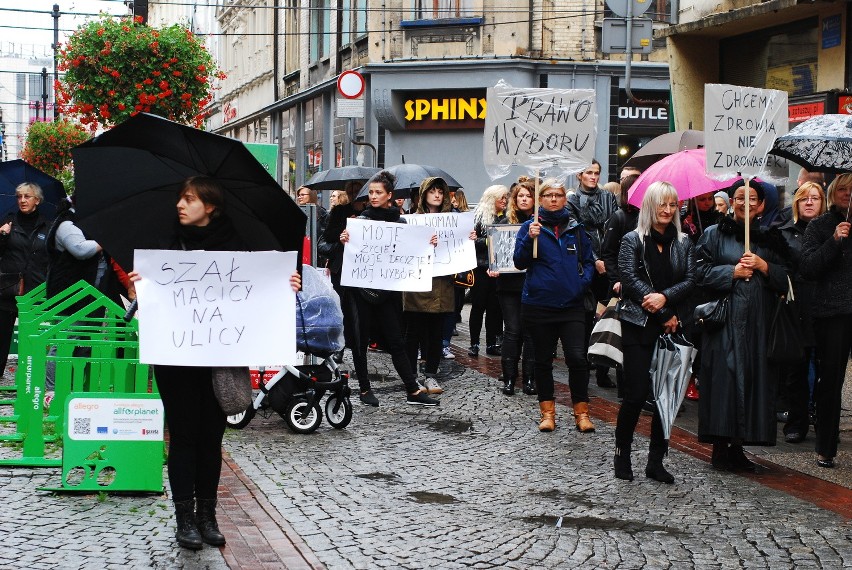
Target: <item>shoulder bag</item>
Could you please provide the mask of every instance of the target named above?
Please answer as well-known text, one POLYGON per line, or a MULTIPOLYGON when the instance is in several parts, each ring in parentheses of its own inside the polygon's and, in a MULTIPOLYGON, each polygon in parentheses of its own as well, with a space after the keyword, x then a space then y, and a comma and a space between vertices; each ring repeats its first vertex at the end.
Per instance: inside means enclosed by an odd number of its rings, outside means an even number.
POLYGON ((221 408, 226 416, 234 415, 246 411, 252 402, 252 389, 249 367, 212 367, 212 383, 215 396, 221 408))
POLYGON ((804 340, 802 335, 798 310, 794 295, 792 284, 788 275, 788 291, 786 296, 779 297, 771 322, 768 335, 767 358, 770 362, 778 364, 793 364, 801 361, 804 356, 804 340))

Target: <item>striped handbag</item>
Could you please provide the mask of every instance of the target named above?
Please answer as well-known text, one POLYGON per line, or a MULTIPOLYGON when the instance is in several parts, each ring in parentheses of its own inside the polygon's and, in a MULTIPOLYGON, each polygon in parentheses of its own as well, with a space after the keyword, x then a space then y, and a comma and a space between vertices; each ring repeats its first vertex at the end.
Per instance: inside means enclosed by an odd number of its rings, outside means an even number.
POLYGON ((623 363, 621 322, 618 318, 617 307, 618 299, 614 296, 608 303, 606 308, 593 328, 591 333, 587 358, 592 366, 597 366, 622 369, 623 363))

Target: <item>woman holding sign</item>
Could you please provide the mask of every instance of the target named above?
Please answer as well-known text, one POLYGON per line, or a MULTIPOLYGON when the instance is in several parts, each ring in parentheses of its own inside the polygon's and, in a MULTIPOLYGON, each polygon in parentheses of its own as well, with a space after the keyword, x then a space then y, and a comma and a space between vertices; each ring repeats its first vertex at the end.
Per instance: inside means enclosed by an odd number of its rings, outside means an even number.
MULTIPOLYGON (((199 367, 154 365, 154 373, 164 408, 169 433, 168 476, 176 513, 176 539, 180 546, 194 550, 202 549, 203 543, 218 546, 225 545, 225 538, 219 530, 215 514, 222 459, 222 440, 226 425, 225 416, 214 393, 211 367, 199 367)), ((178 197, 177 208, 177 243, 164 244, 167 249, 219 251, 246 251, 246 245, 224 211, 225 192, 214 178, 196 176, 186 180, 178 197)), ((300 274, 296 273, 289 279, 292 290, 299 291, 301 284, 300 274)), ((135 298, 135 283, 140 277, 135 271, 128 275, 131 281, 130 295, 135 298)))
POLYGON ((540 431, 549 432, 555 430, 555 405, 553 371, 553 358, 557 342, 561 339, 569 374, 569 383, 577 430, 584 432, 593 432, 595 428, 588 416, 588 366, 586 355, 584 298, 592 280, 595 262, 590 239, 568 207, 565 187, 554 180, 545 180, 539 190, 540 204, 538 221, 528 220, 519 229, 515 242, 514 263, 517 268, 527 270, 522 295, 521 313, 523 325, 529 328, 532 334, 535 354, 535 377, 541 414, 540 431), (533 258, 533 242, 538 239, 538 256, 533 258))
MULTIPOLYGON (((352 350, 354 363, 359 384, 361 401, 367 405, 378 406, 379 402, 371 389, 367 366, 367 346, 371 322, 381 323, 391 357, 396 370, 403 382, 407 393, 407 403, 412 405, 437 406, 439 401, 429 397, 427 389, 418 383, 407 354, 403 335, 402 318, 402 296, 400 292, 355 288, 354 295, 360 334, 356 335, 357 344, 352 350)), ((371 220, 406 224, 394 202, 393 195, 395 180, 394 175, 386 171, 381 171, 370 180, 368 197, 369 205, 358 218, 371 220)), ((344 228, 339 237, 341 243, 346 244, 349 240, 349 232, 344 228)), ((432 238, 433 245, 437 245, 437 235, 432 238)))
POLYGON ((755 471, 755 464, 744 455, 743 445, 775 445, 776 435, 775 399, 777 376, 770 368, 766 355, 769 321, 779 296, 787 292, 788 284, 785 263, 790 251, 779 230, 761 230, 755 219, 764 201, 765 191, 761 184, 752 181, 748 193, 745 186, 736 187, 733 196, 733 217, 723 217, 718 224, 705 229, 697 245, 698 284, 715 299, 727 299, 728 307, 724 324, 717 330, 703 330, 698 436, 700 441, 713 443, 712 466, 717 469, 755 471), (745 243, 745 224, 750 224, 750 244, 745 243), (749 200, 749 214, 746 218, 746 200, 749 200))

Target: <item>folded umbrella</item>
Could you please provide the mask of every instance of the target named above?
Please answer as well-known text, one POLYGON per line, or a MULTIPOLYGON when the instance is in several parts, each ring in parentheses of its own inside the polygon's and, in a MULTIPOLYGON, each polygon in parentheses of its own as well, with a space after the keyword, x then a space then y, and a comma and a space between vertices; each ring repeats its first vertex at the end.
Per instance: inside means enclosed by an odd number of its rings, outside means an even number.
POLYGON ((730 187, 731 181, 722 181, 709 177, 705 171, 705 150, 701 148, 681 151, 668 156, 653 164, 640 175, 631 187, 628 194, 628 202, 634 206, 641 207, 643 197, 648 187, 653 183, 659 181, 665 181, 671 183, 677 191, 680 200, 684 200, 730 187))
POLYGON ((654 163, 670 155, 684 150, 702 148, 704 144, 704 135, 703 131, 689 129, 687 130, 670 132, 656 137, 644 145, 638 150, 624 163, 623 167, 633 167, 644 171, 654 163))
POLYGON ((0 218, 9 212, 18 211, 16 192, 17 186, 25 182, 37 184, 42 190, 45 199, 38 206, 39 213, 49 219, 55 218, 57 209, 67 195, 62 182, 31 165, 23 160, 18 159, 0 163, 0 218))
POLYGON ((793 128, 786 134, 777 138, 773 147, 769 153, 788 159, 813 172, 839 173, 852 171, 852 116, 841 114, 829 114, 810 118, 793 128))
POLYGON ((691 367, 698 350, 680 334, 664 335, 659 336, 657 347, 652 358, 651 370, 652 390, 663 428, 665 440, 670 438, 671 429, 685 395, 691 373, 691 367))
MULTIPOLYGON (((426 165, 422 165, 403 163, 385 169, 396 177, 396 182, 394 186, 394 194, 395 198, 410 198, 412 190, 417 190, 424 179, 430 177, 440 177, 446 182, 450 190, 456 190, 463 187, 453 177, 440 168, 426 165)), ((357 199, 366 199, 368 195, 369 185, 369 181, 367 181, 359 192, 357 199)))
POLYGON ((176 234, 178 193, 187 178, 199 175, 214 177, 226 190, 225 211, 250 250, 301 251, 305 233, 306 215, 240 141, 189 127, 150 114, 140 114, 71 150, 75 165, 77 224, 90 235, 125 268, 132 268, 134 249, 159 249, 173 244, 176 234))

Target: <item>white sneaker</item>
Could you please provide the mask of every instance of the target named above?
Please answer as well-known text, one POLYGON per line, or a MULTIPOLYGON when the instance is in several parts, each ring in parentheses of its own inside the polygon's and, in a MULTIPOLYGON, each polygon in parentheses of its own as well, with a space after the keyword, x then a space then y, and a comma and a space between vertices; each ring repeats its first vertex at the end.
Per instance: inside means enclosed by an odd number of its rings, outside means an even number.
POLYGON ((51 404, 55 396, 55 392, 53 391, 46 391, 44 396, 43 407, 45 410, 49 410, 51 404))
POLYGON ((450 348, 448 346, 443 348, 442 357, 444 359, 455 359, 455 355, 451 352, 450 348))
POLYGON ((436 394, 441 394, 444 392, 442 388, 434 378, 427 377, 424 383, 427 391, 429 395, 436 394))

